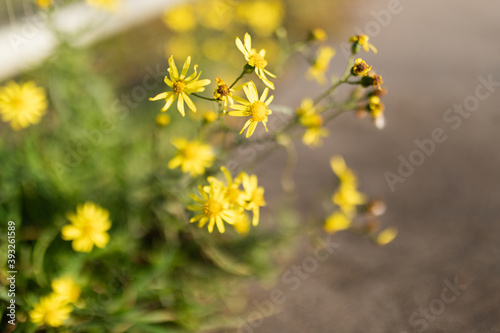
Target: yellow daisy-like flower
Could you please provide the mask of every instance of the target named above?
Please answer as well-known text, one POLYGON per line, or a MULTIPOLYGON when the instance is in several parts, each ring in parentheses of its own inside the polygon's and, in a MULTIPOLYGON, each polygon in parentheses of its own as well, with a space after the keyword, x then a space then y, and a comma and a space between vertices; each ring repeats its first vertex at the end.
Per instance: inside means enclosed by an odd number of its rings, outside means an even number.
MULTIPOLYGON (((370 50, 374 53, 376 54, 377 52, 377 48, 376 50, 375 46, 368 42, 369 38, 370 37, 364 34, 359 34, 361 35, 357 35, 350 37, 349 42, 354 43, 352 48, 356 51, 358 47, 362 47, 363 48, 365 52, 369 52, 370 50)), ((356 52, 353 53, 357 53, 357 50, 356 52)))
POLYGON ((56 294, 52 293, 52 294, 41 298, 39 303, 35 304, 33 309, 29 312, 29 316, 31 321, 39 326, 46 324, 52 327, 57 327, 62 326, 65 321, 69 318, 72 311, 72 306, 71 306, 56 294))
POLYGON ((32 124, 37 124, 46 111, 47 105, 46 95, 44 89, 36 86, 34 82, 30 81, 20 85, 16 82, 10 81, 4 86, 0 88, 0 113, 4 122, 10 122, 11 129, 18 130, 28 127, 32 124))
POLYGON ((121 0, 85 0, 88 5, 102 9, 109 11, 114 11, 120 6, 121 2, 121 0))
POLYGON ((238 48, 243 54, 248 62, 248 65, 255 68, 255 71, 259 78, 263 81, 265 85, 274 90, 274 85, 266 76, 266 74, 273 78, 277 77, 267 70, 265 68, 268 64, 265 58, 266 50, 262 49, 258 52, 251 47, 251 37, 247 32, 244 37, 244 45, 238 36, 236 39, 236 44, 238 48))
POLYGON ((344 230, 348 229, 351 225, 351 221, 349 217, 343 213, 338 211, 336 211, 328 217, 325 223, 324 227, 325 231, 329 233, 333 233, 344 230))
POLYGON ((316 59, 314 63, 308 70, 306 74, 306 78, 310 80, 314 79, 320 84, 325 84, 326 82, 325 74, 328 70, 330 61, 335 55, 335 49, 330 47, 322 47, 318 49, 316 59))
POLYGON ((224 114, 227 110, 228 101, 230 104, 234 104, 233 97, 232 99, 232 94, 234 90, 229 88, 225 82, 221 79, 220 78, 216 78, 217 87, 216 88, 214 92, 214 99, 225 102, 224 103, 224 114))
POLYGON ((169 66, 168 71, 170 76, 170 80, 167 76, 163 79, 168 86, 173 88, 173 91, 165 92, 161 93, 149 100, 154 101, 162 99, 165 99, 166 103, 160 111, 166 111, 172 105, 176 98, 178 98, 177 107, 182 116, 185 116, 184 101, 193 112, 196 112, 196 107, 195 105, 188 95, 192 93, 197 93, 205 90, 204 86, 208 85, 211 81, 207 79, 199 80, 201 73, 197 73, 198 64, 194 66, 194 73, 187 77, 186 76, 188 70, 191 62, 191 58, 190 56, 186 59, 180 76, 174 61, 173 56, 169 57, 169 66))
POLYGON ((111 228, 111 223, 109 219, 109 212, 101 207, 91 202, 87 202, 77 206, 76 214, 70 213, 66 216, 71 223, 62 228, 62 238, 65 240, 73 240, 72 246, 75 251, 88 253, 92 250, 94 245, 100 248, 104 248, 109 241, 109 234, 106 232, 111 228))
POLYGON ((256 175, 249 175, 245 173, 241 174, 244 191, 244 200, 246 201, 246 205, 245 209, 252 211, 253 215, 252 222, 253 227, 259 224, 259 216, 260 215, 259 208, 266 205, 264 198, 264 188, 258 186, 258 179, 256 175))
POLYGON ((387 228, 379 233, 376 238, 375 241, 378 245, 383 246, 393 241, 396 237, 398 232, 396 228, 392 227, 391 228, 387 228))
POLYGON ((228 115, 235 116, 249 116, 251 117, 245 124, 240 133, 240 134, 248 127, 246 135, 247 138, 251 136, 254 132, 258 123, 262 122, 267 132, 268 131, 267 126, 268 116, 273 112, 269 109, 269 105, 275 96, 271 96, 266 100, 269 91, 266 87, 259 100, 257 88, 254 83, 250 82, 249 84, 244 86, 243 89, 247 97, 248 101, 237 96, 233 96, 235 101, 242 105, 232 104, 231 108, 237 111, 230 111, 228 115))
POLYGON ((189 205, 187 208, 192 211, 201 212, 189 220, 191 223, 199 221, 198 227, 202 228, 208 221, 208 231, 212 234, 215 224, 220 233, 224 233, 225 231, 224 221, 229 224, 233 224, 235 220, 236 211, 230 209, 230 204, 226 196, 226 192, 222 183, 211 176, 209 180, 210 185, 203 187, 199 186, 198 188, 201 198, 193 194, 191 195, 192 199, 196 201, 199 205, 189 205))
POLYGON ((352 68, 351 69, 351 74, 355 76, 364 75, 365 75, 371 70, 372 66, 369 66, 363 59, 359 58, 357 58, 352 68))
POLYGON ((80 296, 81 291, 80 287, 76 284, 72 278, 68 277, 63 277, 52 281, 51 285, 55 295, 59 296, 63 302, 69 303, 73 303, 77 302, 80 296))
POLYGON ((192 30, 196 28, 197 22, 193 6, 189 4, 183 4, 185 5, 180 5, 166 11, 163 17, 163 22, 172 30, 178 32, 187 32, 192 30))
POLYGON ((169 161, 168 166, 170 169, 174 169, 180 166, 183 173, 190 173, 191 176, 201 175, 205 173, 205 169, 211 167, 215 158, 215 155, 211 146, 196 140, 190 141, 184 138, 173 139, 171 143, 177 148, 177 155, 169 161))

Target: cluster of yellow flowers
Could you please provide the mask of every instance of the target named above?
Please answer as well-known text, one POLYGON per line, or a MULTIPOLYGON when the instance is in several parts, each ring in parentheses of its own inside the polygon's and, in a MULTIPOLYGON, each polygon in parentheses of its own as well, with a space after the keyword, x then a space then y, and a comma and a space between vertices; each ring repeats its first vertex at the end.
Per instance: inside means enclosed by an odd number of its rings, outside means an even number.
POLYGON ((73 310, 72 304, 76 304, 80 296, 81 291, 80 287, 76 284, 72 278, 68 277, 63 277, 52 281, 51 286, 53 291, 48 295, 40 299, 39 303, 35 304, 32 310, 29 312, 30 320, 39 326, 46 325, 53 327, 60 327, 70 316, 70 314, 73 310))
POLYGON ((264 188, 258 186, 258 180, 256 175, 252 175, 242 172, 234 179, 228 170, 224 166, 220 168, 225 177, 226 183, 212 177, 207 178, 209 185, 204 187, 198 186, 200 197, 193 194, 191 195, 192 199, 196 201, 197 205, 189 205, 188 209, 199 213, 189 220, 192 222, 198 222, 198 225, 201 229, 208 221, 208 231, 211 233, 216 225, 220 233, 225 233, 224 221, 233 226, 238 233, 245 234, 249 231, 250 221, 247 211, 252 211, 252 225, 255 226, 259 224, 260 207, 265 206, 264 193, 264 188))
MULTIPOLYGON (((324 229, 329 233, 333 233, 351 228, 352 222, 358 211, 358 207, 364 205, 368 213, 374 215, 379 215, 383 213, 385 209, 382 203, 379 203, 377 208, 377 202, 366 205, 368 201, 367 197, 362 193, 358 191, 358 183, 356 175, 351 169, 347 167, 344 159, 340 156, 333 156, 330 161, 331 168, 338 178, 340 183, 338 188, 331 198, 333 203, 339 208, 335 211, 326 219, 324 229)), ((373 239, 376 244, 381 245, 385 245, 393 240, 397 234, 397 229, 390 227, 374 235, 374 227, 370 223, 367 227, 368 233, 373 234, 373 239)))
MULTIPOLYGON (((185 116, 184 102, 192 112, 197 112, 196 106, 189 95, 222 103, 222 115, 226 114, 228 102, 233 110, 227 113, 231 116, 250 117, 242 128, 241 133, 248 128, 246 137, 250 137, 254 132, 258 123, 262 123, 267 131, 268 116, 273 112, 268 108, 274 97, 273 95, 268 98, 269 89, 275 89, 274 85, 267 76, 274 78, 277 77, 266 69, 268 63, 265 59, 266 50, 262 49, 258 52, 252 48, 251 36, 246 32, 243 43, 237 36, 236 41, 237 47, 243 54, 247 62, 241 75, 229 87, 221 78, 216 78, 216 87, 213 94, 213 100, 196 94, 204 91, 206 86, 212 82, 208 79, 199 80, 201 73, 197 72, 197 65, 194 66, 194 73, 186 77, 191 61, 190 55, 186 60, 180 74, 171 55, 169 59, 169 66, 168 70, 169 76, 164 78, 165 83, 172 88, 172 91, 163 92, 150 99, 152 101, 165 100, 165 104, 161 110, 162 112, 169 109, 177 98, 177 108, 181 115, 185 116), (231 88, 246 74, 255 72, 266 86, 260 98, 256 85, 251 80, 235 89, 231 88), (246 99, 233 95, 234 91, 241 89, 245 92, 246 99)), ((180 159, 172 165, 181 165, 180 159)))

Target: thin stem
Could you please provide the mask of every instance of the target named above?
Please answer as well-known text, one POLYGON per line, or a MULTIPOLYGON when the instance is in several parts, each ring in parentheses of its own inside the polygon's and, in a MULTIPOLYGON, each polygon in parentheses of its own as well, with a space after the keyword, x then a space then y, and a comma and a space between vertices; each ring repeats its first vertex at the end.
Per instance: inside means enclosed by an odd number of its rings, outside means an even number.
POLYGON ((314 105, 318 104, 321 101, 329 95, 339 86, 343 83, 348 83, 348 81, 347 81, 350 77, 351 76, 350 71, 351 68, 353 63, 353 55, 350 55, 345 71, 342 77, 336 82, 326 91, 319 96, 314 100, 314 105))
POLYGON ((212 101, 219 101, 213 98, 210 98, 199 95, 195 93, 191 93, 191 95, 193 95, 201 99, 212 101))
POLYGON ((246 73, 245 69, 244 68, 241 74, 240 74, 230 86, 229 88, 231 89, 246 73))

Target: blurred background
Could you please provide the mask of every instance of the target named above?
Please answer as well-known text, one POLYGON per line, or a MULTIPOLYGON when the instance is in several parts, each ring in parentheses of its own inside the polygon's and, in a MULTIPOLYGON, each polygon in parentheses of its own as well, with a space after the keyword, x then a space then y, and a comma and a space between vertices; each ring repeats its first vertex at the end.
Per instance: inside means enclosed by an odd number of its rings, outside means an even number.
MULTIPOLYGON (((81 37, 78 42, 87 47, 82 56, 90 56, 89 66, 114 82, 118 92, 128 92, 143 79, 146 72, 158 64, 165 70, 168 56, 174 54, 180 59, 191 54, 200 67, 210 69, 210 77, 229 65, 239 68, 239 52, 234 46, 234 36, 241 36, 249 29, 268 52, 268 62, 277 61, 281 47, 270 37, 282 22, 292 40, 304 39, 313 28, 324 28, 329 37, 327 43, 338 50, 329 70, 340 74, 346 61, 342 46, 352 34, 365 33, 379 50, 377 55, 367 54, 365 58, 383 77, 388 93, 384 100, 386 107, 386 128, 380 131, 367 121, 360 121, 350 114, 343 115, 329 126, 330 134, 323 146, 312 150, 298 142, 298 163, 294 172, 301 221, 313 218, 322 205, 316 201, 315 191, 333 178, 328 162, 331 155, 340 153, 359 176, 362 190, 385 201, 388 208, 382 223, 398 226, 399 234, 395 241, 383 248, 376 248, 365 239, 349 233, 336 234, 332 239, 337 244, 332 254, 316 268, 300 277, 300 284, 293 291, 286 279, 287 272, 313 254, 314 249, 307 241, 299 242, 282 272, 265 286, 255 285, 249 292, 249 310, 260 310, 276 289, 283 291, 285 301, 264 319, 239 327, 242 332, 500 332, 500 154, 500 114, 500 2, 493 0, 474 2, 463 0, 426 0, 246 1, 231 0, 208 2, 196 12, 188 1, 147 1, 124 1, 125 7, 110 16, 99 16, 98 23, 82 22, 95 27, 95 35, 81 37), (167 17, 173 10, 177 10, 178 22, 167 17)), ((297 56, 276 81, 275 104, 295 107, 302 99, 323 90, 317 84, 303 80, 309 64, 297 56)), ((267 207, 263 212, 261 224, 272 223, 273 206, 284 194, 279 181, 286 156, 279 152, 268 157, 255 170, 266 189, 267 207)), ((16 57, 2 45, 2 81, 27 70, 40 71, 34 64, 50 54, 49 46, 37 57, 26 42, 16 57)), ((1 1, 2 43, 11 43, 7 33, 30 15, 22 1, 1 1)), ((158 111, 158 105, 146 102, 140 113, 149 122, 158 111)), ((61 21, 69 29, 79 29, 82 25, 68 23, 61 21)), ((50 46, 50 36, 39 42, 50 46)), ((83 10, 75 1, 73 11, 83 10)))

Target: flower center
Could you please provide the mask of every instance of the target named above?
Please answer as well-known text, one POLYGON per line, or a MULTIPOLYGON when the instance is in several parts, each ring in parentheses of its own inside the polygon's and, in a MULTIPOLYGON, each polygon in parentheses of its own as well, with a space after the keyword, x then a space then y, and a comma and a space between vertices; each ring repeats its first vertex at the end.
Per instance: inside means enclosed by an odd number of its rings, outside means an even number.
POLYGON ((184 158, 184 159, 189 160, 196 158, 197 154, 197 148, 191 145, 189 145, 183 149, 181 153, 184 158))
POLYGON ((229 87, 225 84, 221 84, 223 85, 218 86, 217 90, 218 94, 219 94, 223 97, 227 97, 230 93, 229 87))
POLYGON ((182 94, 180 93, 184 92, 185 86, 185 84, 183 80, 178 80, 173 83, 173 91, 177 94, 182 94))
POLYGON ((267 113, 268 109, 267 105, 263 102, 259 100, 253 102, 250 108, 250 112, 254 121, 258 121, 259 122, 264 120, 267 119, 267 113))
POLYGON ((260 54, 256 53, 255 53, 251 55, 249 59, 249 65, 253 66, 260 69, 264 69, 266 67, 267 63, 267 62, 260 54))
POLYGON ((212 199, 210 199, 206 201, 203 208, 204 210, 204 212, 209 218, 218 216, 221 212, 223 208, 222 204, 212 199))

